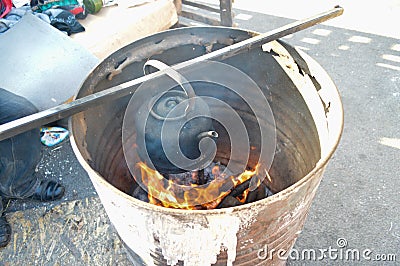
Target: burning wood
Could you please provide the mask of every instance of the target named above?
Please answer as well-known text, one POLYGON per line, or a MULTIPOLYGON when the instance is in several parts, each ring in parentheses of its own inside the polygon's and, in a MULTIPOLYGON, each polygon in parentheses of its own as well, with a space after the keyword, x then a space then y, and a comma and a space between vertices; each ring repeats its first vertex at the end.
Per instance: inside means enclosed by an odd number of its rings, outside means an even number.
POLYGON ((141 161, 138 165, 141 173, 142 184, 146 187, 147 191, 139 186, 134 190, 133 195, 135 198, 160 206, 172 208, 187 209, 210 209, 231 207, 240 205, 262 199, 272 194, 264 183, 259 182, 256 189, 251 192, 249 187, 250 181, 253 176, 258 174, 258 165, 252 170, 247 170, 236 177, 225 172, 226 167, 219 163, 213 163, 204 169, 200 170, 176 174, 162 174, 155 170, 149 167, 141 161))

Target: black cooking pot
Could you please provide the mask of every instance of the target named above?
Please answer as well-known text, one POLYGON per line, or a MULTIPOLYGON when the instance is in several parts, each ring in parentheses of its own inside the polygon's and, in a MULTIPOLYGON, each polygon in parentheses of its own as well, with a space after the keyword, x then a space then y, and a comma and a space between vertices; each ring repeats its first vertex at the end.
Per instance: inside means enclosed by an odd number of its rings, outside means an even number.
POLYGON ((202 98, 197 97, 190 83, 184 79, 181 75, 171 68, 159 61, 151 60, 145 64, 145 68, 150 65, 165 72, 162 72, 176 81, 179 85, 169 90, 163 91, 155 96, 144 99, 142 104, 135 116, 135 124, 137 149, 140 159, 148 165, 153 165, 155 169, 162 173, 180 173, 198 169, 203 169, 213 160, 216 150, 216 146, 214 142, 209 139, 218 138, 218 133, 214 130, 210 116, 210 111, 206 102, 202 98))

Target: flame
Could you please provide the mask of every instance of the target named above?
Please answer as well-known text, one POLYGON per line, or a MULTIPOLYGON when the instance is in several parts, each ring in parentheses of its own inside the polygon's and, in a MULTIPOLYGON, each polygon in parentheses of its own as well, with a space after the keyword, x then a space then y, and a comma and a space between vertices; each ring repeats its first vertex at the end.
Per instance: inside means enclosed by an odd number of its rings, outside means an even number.
MULTIPOLYGON (((253 171, 247 170, 242 173, 238 177, 230 176, 226 178, 218 165, 214 166, 212 169, 212 173, 216 178, 212 181, 204 185, 191 184, 189 185, 180 185, 172 181, 165 178, 157 171, 149 167, 143 162, 139 162, 137 165, 140 170, 142 183, 147 189, 149 203, 160 206, 172 208, 187 209, 212 209, 216 208, 223 198, 229 194, 233 188, 248 180, 253 176, 258 174, 258 164, 253 171)), ((245 203, 247 196, 250 191, 246 189, 243 194, 236 197, 240 202, 245 203)))
MULTIPOLYGON (((242 194, 236 197, 236 199, 240 202, 244 204, 245 202, 246 204, 246 200, 248 195, 250 191, 250 188, 247 188, 242 194)), ((256 187, 259 187, 261 185, 261 181, 259 178, 257 181, 256 187)))

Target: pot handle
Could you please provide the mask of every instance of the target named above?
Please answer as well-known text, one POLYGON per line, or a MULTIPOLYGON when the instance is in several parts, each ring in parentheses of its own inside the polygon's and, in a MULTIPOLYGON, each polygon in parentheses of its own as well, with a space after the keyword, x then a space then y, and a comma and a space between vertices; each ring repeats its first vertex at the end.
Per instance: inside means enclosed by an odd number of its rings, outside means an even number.
MULTIPOLYGON (((196 96, 195 92, 193 88, 190 84, 188 80, 178 72, 166 64, 158 60, 151 59, 146 62, 143 67, 143 71, 146 76, 148 74, 145 67, 151 66, 164 73, 172 79, 177 82, 179 86, 180 86, 187 96, 189 100, 189 103, 185 110, 185 117, 188 112, 192 110, 194 106, 194 97, 196 96)), ((173 117, 169 118, 163 117, 155 113, 151 107, 150 109, 151 115, 157 119, 162 120, 175 120, 183 117, 173 117)))

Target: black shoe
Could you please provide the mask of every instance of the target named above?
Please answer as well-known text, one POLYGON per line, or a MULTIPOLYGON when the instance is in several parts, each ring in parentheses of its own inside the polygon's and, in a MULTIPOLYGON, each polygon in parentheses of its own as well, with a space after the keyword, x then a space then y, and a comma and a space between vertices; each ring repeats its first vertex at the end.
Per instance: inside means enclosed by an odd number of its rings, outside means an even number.
POLYGON ((63 196, 65 189, 62 185, 54 181, 50 180, 42 180, 32 196, 30 198, 35 200, 44 201, 48 201, 60 199, 63 196))
POLYGON ((0 248, 7 246, 7 245, 10 241, 11 237, 11 227, 4 216, 1 216, 0 219, 0 248))

